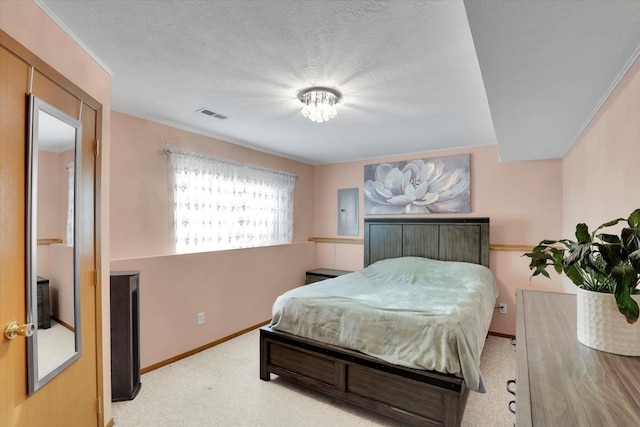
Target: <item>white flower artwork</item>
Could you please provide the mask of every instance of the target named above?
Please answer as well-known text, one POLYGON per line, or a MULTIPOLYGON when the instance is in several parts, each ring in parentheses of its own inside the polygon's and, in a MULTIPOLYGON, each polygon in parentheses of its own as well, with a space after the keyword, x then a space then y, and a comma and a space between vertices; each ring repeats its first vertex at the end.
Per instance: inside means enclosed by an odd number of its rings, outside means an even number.
POLYGON ((369 165, 364 166, 364 200, 365 214, 408 214, 443 213, 470 213, 470 154, 369 165))

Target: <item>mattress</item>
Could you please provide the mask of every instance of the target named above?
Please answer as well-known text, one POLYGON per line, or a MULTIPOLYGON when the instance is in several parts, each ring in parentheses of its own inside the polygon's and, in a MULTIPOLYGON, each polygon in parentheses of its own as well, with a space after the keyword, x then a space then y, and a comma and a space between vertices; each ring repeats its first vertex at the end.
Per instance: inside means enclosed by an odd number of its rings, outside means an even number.
POLYGON ((498 293, 494 277, 489 269, 480 265, 458 262, 448 262, 416 257, 405 257, 382 260, 356 272, 293 289, 278 297, 273 306, 271 328, 357 351, 391 363, 416 369, 431 370, 464 378, 467 388, 480 392, 486 392, 480 369, 480 357, 495 305, 498 293))

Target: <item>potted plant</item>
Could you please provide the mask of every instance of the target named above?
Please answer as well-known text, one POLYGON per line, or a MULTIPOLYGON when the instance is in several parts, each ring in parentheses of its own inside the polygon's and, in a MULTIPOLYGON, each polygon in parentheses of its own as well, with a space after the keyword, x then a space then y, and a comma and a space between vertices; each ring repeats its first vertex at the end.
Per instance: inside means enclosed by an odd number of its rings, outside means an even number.
POLYGON ((540 274, 550 277, 547 267, 552 266, 558 274, 564 273, 578 288, 578 339, 585 344, 595 348, 620 354, 640 355, 640 327, 633 324, 639 319, 640 283, 640 209, 636 209, 628 218, 620 218, 604 223, 590 233, 587 224, 581 223, 576 226, 575 241, 569 239, 553 240, 543 240, 530 252, 524 255, 532 258, 529 267, 533 272, 532 277, 540 274), (625 220, 627 225, 622 228, 619 235, 606 233, 603 229, 612 227, 625 220), (618 321, 613 326, 608 324, 608 311, 613 311, 614 320, 618 321), (618 339, 612 334, 617 331, 626 334, 636 334, 635 338, 627 335, 618 339), (635 349, 627 349, 628 344, 634 345, 635 349), (605 335, 598 337, 589 337, 593 334, 605 335), (609 342, 603 344, 602 340, 609 342))

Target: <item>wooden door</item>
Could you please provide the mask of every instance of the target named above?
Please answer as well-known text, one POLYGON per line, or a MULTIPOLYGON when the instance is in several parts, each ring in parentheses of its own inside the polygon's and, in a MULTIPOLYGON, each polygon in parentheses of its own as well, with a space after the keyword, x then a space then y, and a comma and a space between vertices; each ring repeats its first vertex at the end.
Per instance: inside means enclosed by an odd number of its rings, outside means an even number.
POLYGON ((27 369, 26 338, 20 337, 8 341, 2 333, 0 344, 0 426, 97 426, 100 420, 99 386, 97 349, 100 345, 96 328, 95 227, 95 162, 94 147, 97 115, 96 111, 80 103, 79 99, 36 70, 30 79, 30 65, 5 47, 0 45, 0 326, 3 332, 9 322, 16 321, 22 324, 26 322, 25 283, 26 225, 25 208, 26 204, 27 94, 32 80, 33 94, 74 117, 78 117, 81 108, 82 134, 82 164, 80 191, 81 206, 80 211, 81 225, 75 240, 81 247, 80 276, 82 355, 77 361, 31 396, 27 392, 27 369))

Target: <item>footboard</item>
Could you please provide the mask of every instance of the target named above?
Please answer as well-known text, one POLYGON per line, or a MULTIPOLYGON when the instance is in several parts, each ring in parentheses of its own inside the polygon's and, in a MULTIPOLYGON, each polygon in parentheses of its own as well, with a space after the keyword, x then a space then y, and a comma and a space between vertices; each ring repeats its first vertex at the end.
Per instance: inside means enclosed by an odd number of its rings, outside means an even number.
POLYGON ((463 379, 454 376, 402 367, 350 350, 263 327, 260 331, 260 378, 268 382, 272 373, 289 379, 310 388, 355 404, 414 426, 444 426, 451 427, 460 425, 468 393, 463 379))

